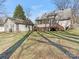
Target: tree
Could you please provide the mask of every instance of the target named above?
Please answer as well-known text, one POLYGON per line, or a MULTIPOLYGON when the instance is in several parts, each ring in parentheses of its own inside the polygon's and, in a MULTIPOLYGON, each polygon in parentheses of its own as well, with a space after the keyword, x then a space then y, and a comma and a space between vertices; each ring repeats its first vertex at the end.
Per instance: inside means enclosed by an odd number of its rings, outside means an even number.
POLYGON ((26 12, 27 18, 30 18, 31 14, 31 9, 29 8, 25 10, 27 11, 26 12))
POLYGON ((77 19, 78 21, 77 17, 79 17, 79 0, 50 0, 53 1, 54 4, 56 5, 57 9, 62 10, 69 8, 71 8, 72 14, 72 24, 75 23, 77 23, 77 19))
POLYGON ((2 7, 4 7, 3 3, 7 0, 0 0, 0 14, 6 14, 4 12, 4 8, 2 7))
POLYGON ((5 1, 7 0, 0 0, 0 7, 5 1))
POLYGON ((72 10, 72 15, 74 20, 72 21, 75 23, 77 23, 77 16, 79 16, 79 0, 73 0, 72 4, 71 2, 71 7, 70 7, 72 10))
POLYGON ((25 11, 24 13, 23 9, 21 5, 18 5, 15 10, 14 13, 13 17, 16 18, 17 18, 21 19, 26 20, 25 11))
POLYGON ((68 8, 70 3, 70 0, 50 0, 56 5, 57 9, 62 10, 68 8))

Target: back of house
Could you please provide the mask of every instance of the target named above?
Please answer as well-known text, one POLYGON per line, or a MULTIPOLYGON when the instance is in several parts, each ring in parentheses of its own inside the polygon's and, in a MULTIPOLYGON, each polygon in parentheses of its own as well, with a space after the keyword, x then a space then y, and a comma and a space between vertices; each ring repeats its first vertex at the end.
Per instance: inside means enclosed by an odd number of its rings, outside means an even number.
POLYGON ((45 31, 46 29, 46 31, 57 30, 65 30, 71 27, 72 13, 71 9, 66 9, 64 10, 59 10, 52 12, 43 14, 42 16, 37 18, 36 20, 36 24, 37 30, 45 31))

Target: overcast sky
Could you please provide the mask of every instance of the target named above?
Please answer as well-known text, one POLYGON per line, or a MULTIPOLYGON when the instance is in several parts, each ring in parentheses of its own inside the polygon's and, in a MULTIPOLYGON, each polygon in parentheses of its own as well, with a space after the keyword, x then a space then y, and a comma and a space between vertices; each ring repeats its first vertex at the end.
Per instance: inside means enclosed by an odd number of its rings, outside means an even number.
POLYGON ((9 16, 12 16, 16 6, 19 4, 21 4, 25 12, 26 12, 26 10, 30 9, 31 10, 31 14, 32 14, 30 18, 33 20, 31 21, 34 21, 36 17, 37 17, 44 13, 49 11, 53 11, 55 9, 55 5, 50 2, 52 1, 48 0, 7 0, 5 3, 5 7, 7 12, 9 16))

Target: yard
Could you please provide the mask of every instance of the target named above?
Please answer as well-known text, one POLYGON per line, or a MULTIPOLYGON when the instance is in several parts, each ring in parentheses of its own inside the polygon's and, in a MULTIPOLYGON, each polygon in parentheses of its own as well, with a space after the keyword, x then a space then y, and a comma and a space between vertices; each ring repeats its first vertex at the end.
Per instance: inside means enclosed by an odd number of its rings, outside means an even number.
POLYGON ((66 56, 58 49, 55 46, 51 46, 51 45, 44 43, 44 42, 47 42, 46 40, 44 40, 44 38, 41 37, 40 35, 37 34, 36 32, 33 32, 28 39, 30 39, 28 41, 27 40, 22 44, 21 47, 20 47, 16 50, 16 52, 11 56, 11 59, 62 59, 63 58, 64 59, 65 58, 65 59, 70 59, 66 56), (45 41, 43 42, 43 41, 45 41))
POLYGON ((19 38, 21 38, 27 33, 0 33, 0 53, 1 53, 7 49, 19 40, 21 39, 19 38))
MULTIPOLYGON (((79 42, 78 44, 79 40, 78 41, 79 37, 78 36, 79 32, 76 28, 75 30, 66 31, 60 32, 62 31, 52 32, 41 32, 37 33, 39 32, 34 32, 27 38, 25 39, 28 39, 24 41, 21 45, 12 55, 11 57, 10 55, 10 59, 71 59, 69 58, 74 59, 73 57, 78 56, 79 56, 79 42), (77 34, 75 33, 76 31, 77 33, 77 34)), ((4 52, 4 51, 13 45, 23 37, 27 32, 24 32, 20 33, 0 33, 0 53, 4 52)))

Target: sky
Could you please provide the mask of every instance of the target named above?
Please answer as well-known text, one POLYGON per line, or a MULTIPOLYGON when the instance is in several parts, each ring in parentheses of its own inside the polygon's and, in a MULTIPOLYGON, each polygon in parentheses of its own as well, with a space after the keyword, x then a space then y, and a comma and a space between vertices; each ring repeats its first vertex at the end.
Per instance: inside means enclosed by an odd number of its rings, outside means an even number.
POLYGON ((17 5, 20 4, 23 8, 26 14, 28 9, 29 10, 30 8, 30 14, 31 14, 30 18, 33 22, 36 18, 37 17, 41 15, 46 12, 49 12, 55 10, 56 7, 55 6, 50 0, 7 0, 5 3, 5 8, 8 16, 12 17, 13 15, 13 13, 17 5))

